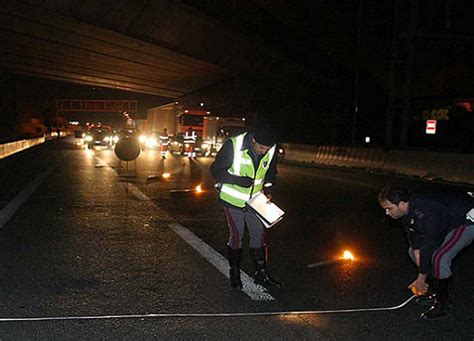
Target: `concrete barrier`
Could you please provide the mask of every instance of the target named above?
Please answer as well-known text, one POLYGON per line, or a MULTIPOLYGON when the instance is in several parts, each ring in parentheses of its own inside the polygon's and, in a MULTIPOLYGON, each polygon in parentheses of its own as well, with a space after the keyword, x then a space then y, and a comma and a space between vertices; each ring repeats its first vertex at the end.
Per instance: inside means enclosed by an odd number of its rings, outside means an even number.
POLYGON ((36 138, 25 140, 21 140, 13 142, 6 143, 4 144, 0 144, 0 159, 1 159, 16 153, 31 147, 45 142, 45 138, 43 137, 39 137, 41 138, 36 138))
POLYGON ((351 147, 321 146, 314 146, 295 144, 283 144, 286 153, 285 159, 289 161, 304 163, 311 163, 325 165, 345 167, 355 167, 367 169, 373 169, 400 174, 410 175, 455 182, 461 182, 470 184, 474 184, 474 154, 462 154, 422 151, 408 150, 395 150, 385 151, 381 148, 351 147))
POLYGON ((287 160, 308 163, 314 163, 328 165, 351 167, 357 167, 382 168, 385 158, 383 149, 356 147, 317 146, 312 146, 296 144, 283 144, 286 153, 285 157, 287 160))
POLYGON ((383 169, 387 171, 395 172, 400 174, 413 175, 434 179, 440 179, 448 181, 469 183, 474 185, 474 154, 461 154, 421 151, 413 151, 407 150, 403 151, 393 150, 386 153, 387 157, 383 169))

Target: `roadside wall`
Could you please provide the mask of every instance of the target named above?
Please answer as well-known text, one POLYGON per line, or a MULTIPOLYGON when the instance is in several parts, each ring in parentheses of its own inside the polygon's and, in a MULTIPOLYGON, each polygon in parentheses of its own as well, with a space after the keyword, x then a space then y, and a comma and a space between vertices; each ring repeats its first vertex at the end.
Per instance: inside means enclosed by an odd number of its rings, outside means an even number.
POLYGON ((0 159, 4 158, 8 156, 26 149, 38 144, 44 143, 45 141, 45 137, 41 137, 32 139, 25 140, 21 140, 13 142, 6 143, 4 144, 0 144, 0 159))
POLYGON ((382 171, 448 181, 474 184, 474 154, 460 154, 424 151, 402 150, 397 150, 385 151, 381 148, 349 147, 321 146, 313 146, 293 144, 282 144, 286 151, 285 160, 296 162, 346 167, 353 167, 369 169, 374 169, 382 171))

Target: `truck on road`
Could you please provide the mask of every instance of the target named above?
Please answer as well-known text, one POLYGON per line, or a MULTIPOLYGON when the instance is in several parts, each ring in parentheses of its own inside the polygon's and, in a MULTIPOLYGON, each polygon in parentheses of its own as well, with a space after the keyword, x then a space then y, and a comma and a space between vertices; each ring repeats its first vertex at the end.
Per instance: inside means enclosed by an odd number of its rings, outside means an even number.
POLYGON ((209 153, 209 148, 203 141, 204 120, 205 116, 209 115, 209 112, 200 108, 193 108, 174 103, 170 103, 164 105, 148 109, 147 116, 147 133, 153 135, 158 135, 166 128, 171 139, 170 151, 184 154, 186 148, 183 137, 186 132, 190 128, 194 131, 197 136, 197 141, 195 145, 196 152, 200 155, 204 155, 209 153))
POLYGON ((177 151, 182 154, 185 148, 183 136, 190 127, 195 132, 198 138, 197 140, 196 149, 200 155, 206 155, 218 151, 227 138, 237 135, 245 130, 247 120, 243 117, 230 117, 214 116, 208 111, 198 108, 194 108, 174 103, 170 103, 164 105, 149 109, 147 113, 147 126, 149 134, 160 134, 166 127, 172 140, 170 147, 171 151, 177 151))
POLYGON ((238 135, 246 130, 246 117, 234 117, 212 116, 208 116, 204 118, 203 140, 211 147, 211 152, 218 152, 226 140, 231 137, 238 135))
POLYGON ((157 133, 161 133, 165 127, 167 129, 169 134, 175 137, 179 133, 184 133, 191 127, 198 135, 202 137, 204 124, 204 117, 209 114, 207 111, 200 109, 190 108, 174 103, 170 103, 164 105, 148 109, 147 114, 147 128, 148 132, 157 133))

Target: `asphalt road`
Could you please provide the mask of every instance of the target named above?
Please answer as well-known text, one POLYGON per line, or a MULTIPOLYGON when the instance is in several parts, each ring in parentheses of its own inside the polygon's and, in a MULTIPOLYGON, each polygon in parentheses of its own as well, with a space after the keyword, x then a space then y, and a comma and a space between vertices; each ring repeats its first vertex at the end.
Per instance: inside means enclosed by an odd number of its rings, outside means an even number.
MULTIPOLYGON (((376 195, 384 185, 395 183, 407 186, 427 185, 465 187, 446 184, 435 184, 419 179, 351 170, 304 167, 286 164, 279 164, 278 186, 273 200, 287 212, 284 220, 269 230, 270 270, 273 276, 284 283, 284 288, 269 291, 272 301, 256 301, 244 293, 231 289, 225 276, 172 229, 173 224, 178 224, 211 247, 213 251, 225 256, 227 234, 224 213, 217 203, 209 168, 213 158, 190 159, 173 155, 163 162, 156 151, 144 151, 137 161, 121 168, 112 150, 96 149, 92 151, 75 147, 70 140, 63 139, 49 142, 0 161, 0 217, 7 212, 14 212, 0 229, 0 339, 191 339, 385 339, 474 340, 473 246, 463 251, 454 264, 454 306, 451 318, 438 322, 426 322, 417 317, 424 309, 411 302, 402 308, 391 311, 273 316, 190 317, 184 316, 147 317, 143 314, 254 313, 383 307, 397 306, 411 296, 406 287, 417 275, 408 258, 406 238, 399 223, 386 217, 377 204, 376 195), (140 314, 136 317, 81 320, 4 321, 8 318, 100 316, 140 314), (347 248, 357 256, 357 261, 309 268, 307 264, 334 259, 347 248), (191 189, 200 183, 204 189, 203 193, 173 191, 191 189), (159 177, 164 171, 172 174, 168 180, 159 177)), ((252 276, 252 267, 246 251, 243 260, 243 271, 252 276)), ((248 238, 243 242, 247 252, 248 238)))

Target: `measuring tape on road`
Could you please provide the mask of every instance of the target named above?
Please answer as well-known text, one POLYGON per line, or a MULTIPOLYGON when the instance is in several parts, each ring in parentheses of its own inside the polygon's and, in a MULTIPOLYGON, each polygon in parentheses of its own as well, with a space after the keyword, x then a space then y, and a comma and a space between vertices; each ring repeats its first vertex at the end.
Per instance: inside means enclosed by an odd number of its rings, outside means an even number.
POLYGON ((364 308, 350 309, 322 310, 296 311, 255 312, 251 313, 238 312, 234 313, 167 313, 145 314, 110 315, 84 316, 32 317, 5 318, 0 318, 0 322, 42 321, 63 320, 82 320, 109 319, 154 318, 201 317, 260 317, 264 316, 305 315, 328 314, 348 313, 367 312, 390 311, 399 309, 405 306, 417 296, 413 295, 405 301, 397 306, 387 307, 364 308))

